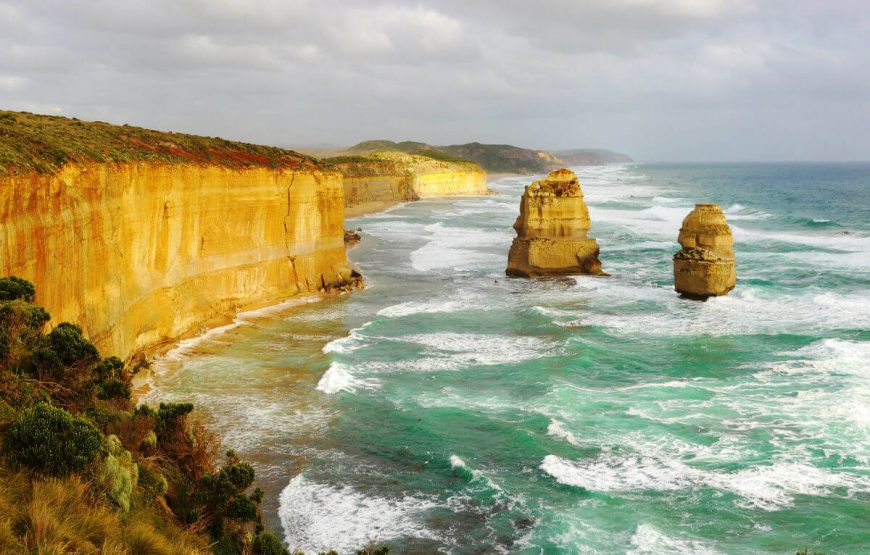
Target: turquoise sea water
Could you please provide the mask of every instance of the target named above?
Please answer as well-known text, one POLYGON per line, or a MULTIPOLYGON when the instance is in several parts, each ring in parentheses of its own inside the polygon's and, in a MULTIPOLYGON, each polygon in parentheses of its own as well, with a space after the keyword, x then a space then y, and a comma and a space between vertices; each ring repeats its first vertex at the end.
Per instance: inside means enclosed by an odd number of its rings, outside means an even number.
POLYGON ((507 178, 491 185, 496 196, 423 201, 347 222, 363 229, 363 240, 349 255, 367 278, 367 290, 322 302, 294 304, 243 316, 235 326, 186 343, 159 362, 153 399, 191 399, 206 409, 227 444, 254 461, 267 493, 266 516, 292 547, 313 551, 332 547, 346 553, 374 539, 399 553, 787 553, 807 547, 828 553, 870 553, 870 164, 645 165, 578 169, 607 276, 548 280, 506 279, 503 274, 520 194, 531 178, 507 178), (696 202, 720 202, 733 229, 739 281, 732 295, 703 303, 680 299, 672 290, 671 259, 680 222, 696 202))

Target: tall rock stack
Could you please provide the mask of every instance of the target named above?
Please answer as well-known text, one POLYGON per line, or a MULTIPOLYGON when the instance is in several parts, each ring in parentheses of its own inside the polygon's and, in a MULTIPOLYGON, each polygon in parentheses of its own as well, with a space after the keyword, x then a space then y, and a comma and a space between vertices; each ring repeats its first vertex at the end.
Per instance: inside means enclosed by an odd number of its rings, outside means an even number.
POLYGON ((517 235, 510 248, 506 272, 508 276, 528 277, 575 274, 607 275, 602 272, 597 241, 587 236, 590 225, 590 218, 577 177, 571 170, 561 169, 551 172, 545 179, 534 182, 525 189, 521 202, 519 215, 514 225, 517 235))
POLYGON ((732 234, 720 205, 710 204, 697 204, 694 210, 687 215, 682 223, 678 238, 682 249, 674 255, 674 268, 675 290, 685 297, 696 299, 705 299, 711 296, 724 296, 736 286, 736 268, 732 234))

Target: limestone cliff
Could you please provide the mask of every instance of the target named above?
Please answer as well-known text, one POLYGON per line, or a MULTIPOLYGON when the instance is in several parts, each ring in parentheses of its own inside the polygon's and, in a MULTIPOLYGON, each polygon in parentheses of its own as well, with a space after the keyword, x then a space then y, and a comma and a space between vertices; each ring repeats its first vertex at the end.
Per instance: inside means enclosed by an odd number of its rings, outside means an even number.
POLYGON ((682 249, 674 255, 674 268, 675 290, 687 298, 705 299, 711 296, 724 296, 736 286, 736 266, 733 245, 733 238, 725 216, 720 207, 714 204, 697 204, 694 210, 687 215, 682 223, 678 238, 682 249))
POLYGON ((296 169, 256 167, 232 168, 213 165, 142 162, 68 164, 51 173, 22 172, 0 178, 0 275, 17 275, 36 284, 38 302, 50 311, 53 323, 68 321, 80 324, 104 355, 127 357, 139 349, 196 331, 203 325, 236 310, 275 302, 299 293, 346 285, 351 278, 344 245, 342 176, 306 167, 296 169))
POLYGON ((551 172, 545 179, 537 181, 526 187, 521 200, 520 213, 514 225, 517 235, 510 248, 506 273, 510 276, 528 277, 552 275, 579 274, 602 275, 597 240, 586 236, 591 224, 588 211, 577 176, 571 170, 561 169, 551 172))
POLYGON ((345 207, 347 215, 357 215, 381 209, 394 204, 426 198, 449 196, 484 195, 489 193, 485 172, 476 164, 455 160, 442 160, 422 155, 415 155, 396 152, 379 152, 365 156, 338 157, 325 160, 328 166, 342 173, 344 177, 345 207))

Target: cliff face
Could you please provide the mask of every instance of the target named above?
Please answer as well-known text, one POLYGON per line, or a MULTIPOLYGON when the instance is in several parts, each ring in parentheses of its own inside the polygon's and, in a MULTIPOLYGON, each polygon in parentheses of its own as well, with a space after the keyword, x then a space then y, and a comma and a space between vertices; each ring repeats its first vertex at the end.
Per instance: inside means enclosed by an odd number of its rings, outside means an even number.
POLYGON ((675 290, 688 298, 704 299, 708 297, 725 295, 736 286, 736 266, 733 245, 733 238, 725 216, 720 207, 713 204, 697 204, 694 210, 683 220, 678 239, 682 249, 674 255, 675 290))
POLYGON ((586 236, 591 224, 588 211, 577 176, 568 169, 560 169, 550 173, 547 178, 533 183, 526 187, 521 200, 520 213, 514 225, 517 235, 510 248, 506 273, 511 276, 526 277, 573 274, 603 275, 598 257, 600 248, 595 240, 586 236))
POLYGON ((381 209, 398 203, 428 198, 449 196, 482 195, 488 194, 486 174, 479 166, 471 163, 439 160, 420 155, 412 155, 395 152, 381 152, 366 156, 342 157, 326 161, 344 176, 345 207, 347 215, 357 215, 381 209))
POLYGON ((50 310, 53 324, 66 320, 80 324, 104 355, 130 356, 135 351, 200 329, 206 323, 240 309, 268 304, 299 293, 344 286, 351 280, 343 239, 343 191, 341 175, 309 168, 298 169, 253 167, 238 169, 216 166, 139 162, 127 164, 71 164, 52 174, 27 172, 0 178, 0 275, 16 275, 35 283, 38 303, 50 310))

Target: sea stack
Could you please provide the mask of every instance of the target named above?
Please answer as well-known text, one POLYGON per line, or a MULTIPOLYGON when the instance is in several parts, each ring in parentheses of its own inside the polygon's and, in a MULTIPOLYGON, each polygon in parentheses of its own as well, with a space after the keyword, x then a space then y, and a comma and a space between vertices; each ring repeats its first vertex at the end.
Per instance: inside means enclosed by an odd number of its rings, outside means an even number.
POLYGON ((537 181, 526 187, 520 205, 520 213, 514 225, 517 235, 510 247, 506 275, 518 277, 529 277, 578 274, 607 275, 602 272, 597 241, 587 236, 590 225, 589 214, 577 176, 570 170, 560 169, 550 173, 545 179, 537 181))
POLYGON ((712 296, 724 296, 736 286, 736 268, 732 234, 720 205, 712 204, 698 204, 684 219, 679 233, 678 240, 682 248, 674 256, 674 268, 675 290, 685 297, 702 300, 712 296))

